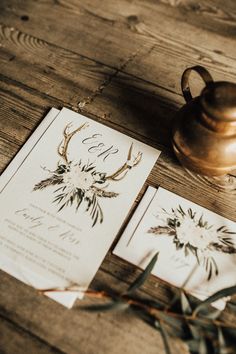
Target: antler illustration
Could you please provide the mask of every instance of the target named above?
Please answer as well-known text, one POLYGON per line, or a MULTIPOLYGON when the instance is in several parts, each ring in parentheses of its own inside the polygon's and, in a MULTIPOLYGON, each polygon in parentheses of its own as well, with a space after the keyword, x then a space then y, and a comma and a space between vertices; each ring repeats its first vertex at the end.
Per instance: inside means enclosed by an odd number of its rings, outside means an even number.
POLYGON ((137 165, 138 165, 142 157, 142 153, 138 152, 137 156, 132 156, 133 144, 131 144, 128 153, 126 162, 115 172, 107 176, 107 172, 101 172, 97 170, 95 163, 90 163, 89 160, 85 164, 81 158, 77 163, 70 161, 68 151, 69 144, 73 136, 89 125, 85 123, 76 129, 71 129, 71 124, 67 124, 63 132, 63 138, 57 149, 58 154, 63 160, 63 162, 58 161, 56 169, 52 171, 45 168, 43 169, 50 173, 50 176, 36 184, 33 189, 34 191, 43 189, 50 186, 57 186, 53 191, 55 197, 53 202, 59 205, 58 212, 65 208, 74 204, 77 211, 82 203, 87 205, 86 212, 88 212, 93 222, 92 227, 98 222, 102 223, 104 218, 102 209, 99 200, 103 198, 114 198, 118 197, 119 193, 107 190, 109 183, 105 183, 108 180, 118 181, 124 178, 128 171, 137 165))
POLYGON ((105 180, 109 180, 118 181, 124 178, 128 171, 130 169, 138 165, 141 160, 142 156, 142 152, 138 152, 137 156, 132 160, 132 155, 133 143, 132 143, 129 149, 128 153, 127 160, 117 171, 112 174, 108 176, 106 176, 105 180), (120 178, 117 177, 121 176, 120 177, 120 178))
POLYGON ((72 137, 78 132, 87 127, 88 127, 88 123, 85 123, 78 128, 71 132, 68 131, 71 126, 71 123, 65 127, 65 128, 63 132, 64 138, 61 142, 58 148, 58 153, 65 161, 68 165, 68 160, 67 151, 69 143, 72 137))

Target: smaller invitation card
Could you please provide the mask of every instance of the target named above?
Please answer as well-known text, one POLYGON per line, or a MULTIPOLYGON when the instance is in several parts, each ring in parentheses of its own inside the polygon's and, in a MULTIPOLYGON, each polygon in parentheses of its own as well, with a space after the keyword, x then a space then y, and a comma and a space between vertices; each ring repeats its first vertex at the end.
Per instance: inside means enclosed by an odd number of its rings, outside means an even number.
MULTIPOLYGON (((219 290, 236 284, 235 270, 236 262, 236 223, 214 213, 169 191, 162 188, 157 189, 149 187, 120 240, 114 250, 114 254, 144 269, 155 253, 159 251, 158 260, 152 273, 163 280, 177 287, 182 287, 193 295, 202 300, 219 290)), ((222 310, 225 303, 224 301, 219 301, 214 305, 222 310)))
POLYGON ((60 289, 47 295, 70 308, 77 296, 81 297, 93 278, 126 217, 130 209, 160 153, 161 152, 125 135, 70 110, 64 108, 60 111, 52 109, 2 175, 0 179, 0 204, 1 208, 0 221, 1 225, 0 236, 0 268, 24 282, 38 289, 60 289), (72 285, 79 291, 59 291, 72 285))

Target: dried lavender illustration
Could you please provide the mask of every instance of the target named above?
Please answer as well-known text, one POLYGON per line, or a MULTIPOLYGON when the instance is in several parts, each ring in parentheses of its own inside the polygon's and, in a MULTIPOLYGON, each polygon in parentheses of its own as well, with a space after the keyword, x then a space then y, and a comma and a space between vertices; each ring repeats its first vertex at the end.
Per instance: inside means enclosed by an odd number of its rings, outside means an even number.
POLYGON ((210 224, 204 219, 203 215, 199 216, 190 207, 186 212, 180 205, 175 209, 172 208, 170 212, 167 212, 164 208, 162 210, 165 216, 164 225, 151 227, 147 232, 156 235, 166 235, 171 238, 177 250, 183 249, 186 257, 192 254, 195 256, 199 264, 204 267, 208 275, 208 281, 214 276, 217 276, 219 272, 218 266, 214 258, 214 252, 220 252, 228 254, 236 253, 236 250, 233 236, 236 236, 236 233, 229 230, 224 226, 217 228, 210 224))
POLYGON ((53 202, 59 204, 59 211, 68 206, 75 206, 77 211, 81 205, 85 203, 86 208, 86 212, 89 212, 94 226, 98 221, 102 223, 104 218, 102 208, 99 202, 99 199, 104 198, 114 198, 118 196, 116 192, 107 190, 109 186, 109 181, 119 181, 125 177, 128 171, 140 163, 142 156, 140 152, 134 157, 132 155, 133 144, 132 143, 129 149, 126 161, 112 174, 108 174, 103 171, 97 171, 95 164, 88 162, 84 163, 81 159, 77 161, 70 160, 68 154, 68 147, 72 137, 88 126, 87 122, 78 128, 70 132, 71 124, 68 124, 65 128, 63 133, 64 137, 57 150, 58 154, 63 161, 64 162, 58 161, 57 167, 54 171, 46 170, 50 173, 49 177, 36 184, 33 189, 35 191, 40 190, 52 186, 60 186, 52 192, 56 195, 53 202))

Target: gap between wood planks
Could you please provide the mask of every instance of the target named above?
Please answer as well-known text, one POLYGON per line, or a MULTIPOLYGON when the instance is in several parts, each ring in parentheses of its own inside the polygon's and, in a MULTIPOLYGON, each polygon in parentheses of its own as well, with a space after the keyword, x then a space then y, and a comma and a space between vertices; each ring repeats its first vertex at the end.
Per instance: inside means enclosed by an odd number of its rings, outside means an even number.
MULTIPOLYGON (((80 113, 82 110, 80 107, 71 105, 69 102, 60 99, 56 97, 38 90, 23 83, 6 76, 0 73, 0 81, 5 82, 11 85, 22 88, 25 91, 33 95, 38 96, 49 101, 49 104, 55 105, 59 109, 63 107, 63 106, 71 109, 75 110, 80 113)), ((126 132, 128 135, 145 143, 147 138, 146 136, 129 129, 126 126, 126 132)), ((104 124, 104 119, 102 116, 90 111, 83 107, 83 111, 88 117, 94 118, 98 121, 104 124)), ((112 121, 113 120, 106 119, 106 125, 121 132, 124 132, 124 127, 116 122, 112 121)), ((170 148, 150 138, 149 137, 149 142, 151 146, 155 147, 164 151, 170 151, 170 148)), ((5 90, 1 88, 1 91, 6 93, 18 99, 18 96, 12 91, 5 90)), ((5 136, 7 140, 13 143, 19 148, 22 142, 16 143, 16 139, 10 141, 9 136, 5 136)), ((34 107, 40 110, 41 106, 31 102, 30 104, 34 107)), ((29 102, 22 97, 21 96, 21 100, 27 103, 29 102)), ((115 72, 114 75, 110 75, 113 79, 115 76, 115 72)), ((93 91, 97 92, 98 89, 93 91)), ((2 137, 3 135, 2 131, 1 133, 2 137)), ((110 80, 108 84, 112 81, 110 80)), ((98 93, 96 97, 100 94, 98 93)), ((103 85, 101 84, 99 87, 103 85)))
MULTIPOLYGON (((124 71, 128 64, 130 64, 139 54, 144 47, 144 45, 134 52, 118 67, 113 74, 109 75, 108 74, 108 78, 104 80, 94 92, 88 97, 79 101, 77 105, 81 110, 87 105, 93 102, 95 98, 103 93, 104 89, 108 87, 111 83, 114 78, 121 72, 124 71)), ((148 51, 146 54, 147 56, 154 49, 156 45, 154 44, 148 51)), ((73 106, 72 108, 78 112, 78 108, 73 106)))
MULTIPOLYGON (((135 78, 142 82, 153 85, 155 87, 171 93, 182 98, 181 94, 169 88, 148 80, 144 78, 125 71, 126 67, 140 55, 147 57, 156 47, 157 43, 151 46, 146 52, 141 52, 145 48, 145 44, 143 45, 137 50, 129 55, 127 59, 121 64, 117 68, 113 66, 109 65, 97 60, 69 49, 65 49, 65 48, 53 43, 46 41, 45 40, 22 31, 14 27, 9 27, 4 24, 0 23, 0 28, 7 29, 19 35, 25 35, 35 40, 41 41, 48 45, 57 49, 66 50, 66 52, 70 53, 110 69, 115 73, 107 74, 108 78, 105 79, 96 89, 92 91, 91 95, 82 99, 77 103, 73 104, 67 103, 72 108, 78 111, 77 104, 81 109, 87 104, 91 103, 98 96, 103 92, 105 88, 109 86, 113 79, 117 77, 119 73, 123 73, 128 76, 135 78)), ((45 94, 44 92, 37 90, 40 94, 60 101, 65 103, 65 101, 49 94, 45 94)), ((35 89, 9 77, 5 76, 6 79, 10 79, 16 82, 20 85, 24 85, 30 90, 35 89)), ((14 55, 8 60, 10 61, 14 60, 16 56, 14 55)), ((0 48, 2 46, 0 42, 0 48)))

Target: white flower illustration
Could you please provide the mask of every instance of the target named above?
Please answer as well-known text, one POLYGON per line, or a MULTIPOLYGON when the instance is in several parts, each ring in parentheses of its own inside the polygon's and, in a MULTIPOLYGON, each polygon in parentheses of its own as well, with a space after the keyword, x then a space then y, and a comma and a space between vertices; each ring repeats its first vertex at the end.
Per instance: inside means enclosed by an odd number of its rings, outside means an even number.
POLYGON ((95 180, 92 173, 81 169, 83 168, 78 164, 75 164, 73 165, 72 165, 70 170, 65 172, 63 176, 63 183, 64 183, 72 188, 78 188, 82 189, 86 191, 90 189, 95 182, 95 180))
POLYGON ((152 227, 147 232, 157 235, 164 235, 171 236, 177 250, 183 249, 186 257, 190 254, 194 255, 199 263, 204 266, 208 274, 208 281, 212 276, 213 274, 218 275, 218 267, 213 256, 215 251, 231 254, 236 253, 236 249, 233 237, 236 233, 230 231, 224 226, 217 228, 213 227, 213 225, 209 225, 202 215, 198 218, 196 212, 193 212, 190 207, 186 212, 179 204, 179 207, 168 212, 163 209, 164 213, 166 216, 165 225, 160 225, 152 227))
POLYGON ((201 251, 202 251, 206 250, 209 244, 210 243, 216 241, 216 235, 214 231, 210 229, 207 229, 198 225, 196 221, 197 220, 192 219, 188 214, 186 216, 181 219, 180 218, 179 224, 176 225, 176 236, 181 244, 187 245, 187 244, 191 245, 201 251))

